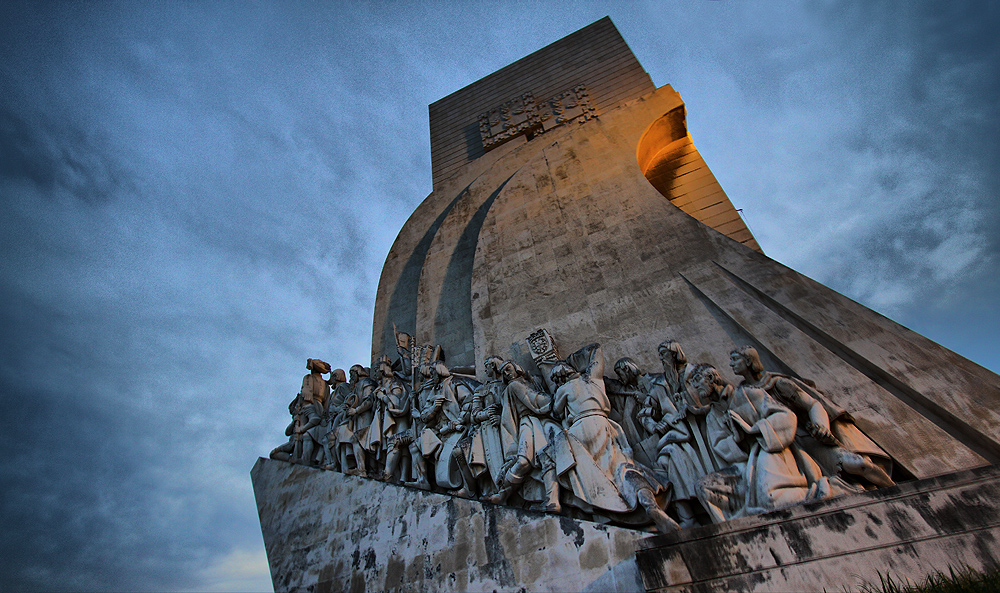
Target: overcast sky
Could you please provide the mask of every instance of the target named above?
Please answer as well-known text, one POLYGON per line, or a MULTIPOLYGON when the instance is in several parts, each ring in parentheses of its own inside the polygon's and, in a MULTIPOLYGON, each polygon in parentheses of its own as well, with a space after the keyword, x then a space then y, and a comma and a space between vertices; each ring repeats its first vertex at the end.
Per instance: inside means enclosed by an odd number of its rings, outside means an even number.
POLYGON ((193 3, 17 2, 0 2, 0 468, 0 586, 1 590, 270 590, 270 582, 248 473, 256 458, 282 442, 289 398, 298 390, 306 357, 319 357, 338 367, 368 361, 374 298, 381 265, 403 221, 431 190, 427 105, 608 13, 657 86, 670 83, 685 99, 693 139, 767 254, 994 370, 1000 370, 998 303, 1000 260, 1000 14, 996 5, 932 2, 760 4, 720 1, 629 3, 193 3))

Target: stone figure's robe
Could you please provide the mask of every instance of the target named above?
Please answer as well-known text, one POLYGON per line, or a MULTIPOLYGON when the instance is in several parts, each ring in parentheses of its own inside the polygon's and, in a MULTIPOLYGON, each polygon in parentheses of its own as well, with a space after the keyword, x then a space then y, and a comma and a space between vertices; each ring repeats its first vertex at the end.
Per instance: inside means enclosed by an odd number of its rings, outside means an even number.
POLYGON ((367 450, 373 451, 380 447, 383 451, 387 451, 388 446, 399 432, 409 429, 409 412, 407 408, 405 421, 400 412, 400 405, 408 403, 406 396, 406 386, 395 376, 386 382, 380 382, 373 392, 372 396, 373 406, 373 419, 361 445, 367 450), (404 422, 406 426, 400 426, 400 422, 404 422), (397 414, 391 411, 397 409, 397 414))
POLYGON ((549 458, 539 457, 549 444, 554 431, 562 429, 548 417, 551 407, 551 396, 541 391, 523 377, 518 377, 507 384, 502 394, 502 405, 499 432, 500 440, 503 447, 505 464, 524 456, 532 468, 530 479, 522 483, 519 493, 524 500, 534 502, 545 500, 545 493, 541 478, 543 467, 549 458))
POLYGON ((452 455, 459 442, 465 435, 468 428, 465 405, 467 399, 471 399, 471 391, 466 384, 452 376, 447 376, 442 379, 438 385, 428 389, 424 400, 425 410, 433 407, 435 398, 443 396, 444 400, 439 411, 427 423, 427 427, 423 429, 421 448, 424 456, 435 460, 435 478, 438 486, 448 489, 463 487, 461 473, 452 455), (464 430, 453 430, 456 423, 464 425, 464 430))
POLYGON ((326 415, 326 406, 328 402, 330 392, 328 384, 319 374, 313 373, 304 376, 300 392, 300 397, 302 404, 300 408, 300 425, 315 424, 303 434, 303 438, 310 438, 317 444, 322 444, 322 440, 328 430, 326 415))
POLYGON ((344 412, 341 417, 341 424, 337 430, 337 440, 342 444, 349 444, 356 440, 360 443, 364 443, 373 417, 372 409, 373 405, 372 396, 376 385, 370 378, 362 376, 354 386, 350 393, 346 395, 344 402, 344 412), (347 412, 353 407, 357 413, 351 417, 347 412))
POLYGON ((621 427, 609 418, 610 406, 603 379, 603 356, 597 344, 593 344, 570 356, 569 363, 583 372, 558 387, 554 399, 553 414, 563 418, 564 431, 559 442, 555 443, 555 463, 560 485, 576 499, 570 503, 587 511, 600 511, 625 514, 638 509, 637 491, 642 488, 648 488, 655 493, 662 489, 652 483, 633 461, 631 448, 621 427))
POLYGON ((810 408, 818 401, 827 416, 831 433, 839 440, 844 449, 867 457, 882 467, 888 475, 892 469, 892 461, 888 454, 857 428, 849 414, 842 408, 830 401, 823 393, 801 380, 782 374, 766 372, 754 386, 765 390, 778 401, 790 408, 796 413, 799 420, 798 442, 820 465, 825 475, 836 476, 839 472, 838 466, 839 458, 836 448, 816 441, 805 429, 806 422, 811 421, 810 408))
MULTIPOLYGON (((487 472, 494 485, 499 483, 501 477, 500 473, 505 461, 505 449, 501 438, 499 425, 495 425, 488 419, 478 423, 470 433, 471 439, 469 447, 468 460, 473 476, 480 480, 487 472)), ((491 406, 498 406, 502 411, 505 386, 502 380, 494 379, 481 386, 474 392, 472 412, 473 416, 487 409, 491 406)))
POLYGON ((742 386, 734 390, 729 386, 728 406, 714 404, 707 417, 712 442, 720 459, 734 464, 708 477, 703 481, 711 491, 713 478, 735 478, 736 484, 730 496, 732 503, 729 508, 721 508, 722 518, 709 509, 716 521, 760 513, 805 502, 857 491, 839 479, 824 476, 820 467, 795 441, 798 424, 796 414, 760 388, 742 386), (745 434, 726 419, 729 412, 735 413, 751 427, 751 434, 745 434))
POLYGON ((699 448, 705 448, 705 441, 697 423, 697 417, 688 414, 686 400, 681 392, 669 393, 671 386, 661 374, 643 377, 643 382, 649 394, 649 400, 643 410, 643 422, 649 431, 659 437, 656 444, 657 454, 657 465, 665 469, 673 486, 674 498, 680 500, 697 498, 697 481, 703 476, 715 470, 712 465, 706 465, 706 461, 702 456, 699 448), (666 430, 661 434, 655 433, 654 426, 663 419, 667 421, 666 430))

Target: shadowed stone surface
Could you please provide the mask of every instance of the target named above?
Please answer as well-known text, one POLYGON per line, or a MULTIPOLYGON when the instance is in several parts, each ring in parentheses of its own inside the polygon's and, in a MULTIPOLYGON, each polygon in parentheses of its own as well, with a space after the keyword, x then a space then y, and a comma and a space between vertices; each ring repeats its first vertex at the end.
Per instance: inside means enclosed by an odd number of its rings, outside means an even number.
POLYGON ((634 559, 635 541, 648 533, 470 501, 268 459, 259 458, 251 474, 275 591, 515 591, 642 591, 634 559))
POLYGON ((794 591, 821 590, 836 591, 859 586, 864 581, 879 583, 879 573, 892 575, 894 580, 911 579, 918 582, 933 571, 964 566, 983 571, 1000 565, 1000 468, 993 466, 900 485, 822 503, 816 503, 664 536, 650 537, 641 542, 636 557, 647 591, 794 591))

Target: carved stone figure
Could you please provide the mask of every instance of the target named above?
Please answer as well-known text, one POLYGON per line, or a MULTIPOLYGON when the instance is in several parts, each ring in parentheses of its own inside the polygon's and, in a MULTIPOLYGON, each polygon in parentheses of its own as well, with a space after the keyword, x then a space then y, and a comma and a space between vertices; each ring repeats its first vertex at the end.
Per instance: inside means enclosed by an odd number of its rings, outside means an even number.
POLYGON ((749 345, 730 352, 730 365, 734 373, 743 377, 742 385, 761 388, 797 414, 799 422, 798 440, 805 450, 818 462, 828 476, 837 475, 841 472, 861 478, 875 486, 881 487, 894 485, 885 468, 891 468, 891 461, 887 454, 857 428, 846 411, 834 405, 821 393, 805 382, 783 374, 765 372, 757 350, 749 345), (880 465, 873 462, 873 458, 879 460, 880 465))
POLYGON ((554 397, 552 414, 562 419, 564 437, 555 447, 556 462, 560 483, 566 488, 574 505, 587 511, 615 514, 629 514, 641 508, 662 533, 680 529, 679 525, 665 513, 657 499, 657 491, 664 492, 633 461, 631 449, 620 426, 609 418, 610 405, 603 380, 603 355, 598 344, 591 344, 571 355, 567 361, 556 364, 551 372, 552 380, 558 387, 554 397))
POLYGON ((645 375, 634 360, 628 357, 624 357, 615 362, 614 369, 617 378, 605 378, 605 385, 612 407, 609 417, 621 426, 633 448, 636 459, 650 465, 656 461, 656 451, 643 448, 643 440, 647 436, 638 415, 649 395, 640 383, 640 378, 645 375))
POLYGON ((340 416, 340 424, 337 428, 336 433, 340 451, 340 461, 341 471, 350 475, 367 476, 367 455, 362 443, 365 439, 372 417, 374 383, 369 377, 368 372, 362 365, 353 365, 350 369, 350 391, 345 397, 343 404, 344 411, 340 416), (349 465, 349 458, 353 454, 354 468, 349 465))
MULTIPOLYGON (((410 448, 414 440, 411 424, 411 411, 410 392, 407 385, 397 375, 387 357, 383 357, 378 364, 378 384, 373 395, 378 409, 372 426, 369 431, 369 441, 373 431, 379 431, 382 449, 386 452, 385 469, 381 477, 384 481, 396 480, 405 481, 407 461, 411 463, 410 448), (399 466, 402 459, 404 466, 399 466)), ((417 470, 422 470, 422 465, 417 470)))
POLYGON ((512 361, 503 361, 500 371, 505 385, 502 396, 502 404, 500 412, 499 432, 504 449, 504 464, 500 471, 499 492, 486 500, 500 504, 506 503, 512 494, 518 491, 523 499, 537 504, 536 509, 556 513, 561 511, 556 472, 552 457, 540 455, 549 443, 550 437, 559 427, 547 418, 551 410, 551 396, 537 389, 521 366, 512 361))
POLYGON ((340 471, 339 446, 336 435, 336 429, 344 412, 343 403, 350 389, 344 369, 339 368, 332 371, 330 384, 331 390, 331 396, 327 405, 322 425, 324 426, 322 442, 324 453, 324 469, 340 471))
MULTIPOLYGON (((387 451, 388 441, 392 440, 396 432, 396 424, 395 417, 389 412, 390 402, 394 390, 403 388, 392 381, 395 377, 392 364, 388 356, 383 356, 375 362, 375 379, 376 386, 372 394, 371 422, 361 444, 368 456, 369 462, 373 462, 377 459, 384 462, 387 451)), ((380 477, 379 473, 374 475, 380 477)))
POLYGON ((294 431, 298 422, 299 406, 299 395, 297 394, 289 404, 288 409, 291 416, 291 421, 285 430, 285 435, 289 437, 289 441, 278 446, 269 453, 269 458, 282 461, 291 461, 294 454, 297 439, 294 431))
POLYGON ((504 391, 506 387, 500 372, 504 360, 497 356, 488 356, 484 362, 486 382, 474 391, 471 417, 473 429, 469 446, 468 461, 471 470, 478 483, 480 491, 487 496, 497 493, 497 484, 502 481, 504 462, 504 447, 500 432, 500 426, 504 391))
POLYGON ((465 382, 455 379, 442 361, 438 360, 429 365, 429 380, 422 389, 420 417, 425 426, 422 435, 421 451, 424 457, 432 460, 435 465, 435 480, 438 487, 448 490, 458 489, 457 496, 471 497, 474 479, 469 471, 461 449, 456 446, 465 435, 469 425, 472 403, 472 390, 465 382))
POLYGON ((717 370, 709 365, 699 365, 692 374, 692 382, 700 395, 712 401, 712 409, 708 415, 710 434, 714 449, 720 458, 730 461, 731 466, 704 477, 699 484, 699 498, 714 522, 722 521, 855 491, 838 478, 825 478, 816 462, 795 443, 797 421, 795 413, 760 388, 744 386, 735 389, 723 381, 717 370))
POLYGON ((674 488, 675 502, 674 506, 683 527, 694 526, 694 507, 697 497, 697 483, 702 476, 720 469, 710 449, 705 416, 710 409, 688 384, 686 380, 694 366, 688 363, 680 343, 670 338, 657 346, 663 373, 643 377, 643 386, 650 396, 640 413, 642 425, 656 440, 656 465, 667 470, 674 488))
POLYGON ((407 377, 411 377, 413 372, 412 363, 412 350, 415 344, 412 336, 404 332, 400 332, 393 323, 393 328, 396 340, 397 353, 399 357, 397 365, 403 376, 407 377))
POLYGON ((318 359, 308 359, 306 368, 312 372, 303 378, 302 386, 299 395, 299 404, 297 422, 294 432, 296 440, 296 447, 292 461, 308 465, 318 464, 314 454, 324 452, 322 443, 327 428, 322 426, 329 394, 328 382, 321 375, 329 373, 331 369, 329 364, 318 359))

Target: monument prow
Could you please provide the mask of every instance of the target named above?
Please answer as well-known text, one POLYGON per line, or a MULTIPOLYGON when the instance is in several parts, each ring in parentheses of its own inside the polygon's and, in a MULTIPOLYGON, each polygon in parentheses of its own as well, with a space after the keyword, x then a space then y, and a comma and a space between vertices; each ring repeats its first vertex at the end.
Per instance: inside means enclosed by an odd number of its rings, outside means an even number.
POLYGON ((276 590, 709 590, 716 587, 744 590, 834 589, 895 568, 913 576, 948 567, 930 542, 939 540, 969 553, 960 558, 975 569, 998 565, 996 496, 1000 438, 1000 377, 764 255, 690 138, 683 99, 668 84, 657 89, 607 17, 430 105, 433 191, 410 216, 387 255, 376 297, 370 366, 356 364, 346 373, 310 358, 301 393, 290 405, 289 439, 251 472, 276 590), (848 560, 858 571, 844 575, 848 560))

